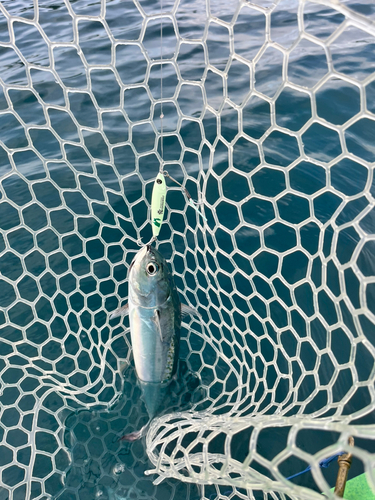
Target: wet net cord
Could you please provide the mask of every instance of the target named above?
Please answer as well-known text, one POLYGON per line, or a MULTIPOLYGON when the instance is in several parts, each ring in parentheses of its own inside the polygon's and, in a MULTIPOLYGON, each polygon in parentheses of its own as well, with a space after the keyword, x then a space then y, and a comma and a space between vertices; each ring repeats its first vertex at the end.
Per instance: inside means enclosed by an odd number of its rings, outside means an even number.
POLYGON ((372 260, 374 245, 373 145, 369 142, 374 126, 373 21, 353 4, 330 1, 270 2, 266 0, 222 5, 214 2, 152 4, 138 1, 128 4, 63 1, 56 10, 46 2, 0 2, 0 197, 1 449, 0 493, 11 498, 93 498, 98 492, 127 496, 186 498, 199 496, 234 499, 319 499, 322 491, 330 498, 329 470, 319 468, 329 457, 350 451, 374 488, 373 424, 374 390, 374 282, 372 260), (176 388, 174 396, 179 402, 153 421, 146 437, 146 457, 136 449, 114 449, 119 436, 145 424, 131 362, 131 350, 126 321, 109 321, 110 314, 127 300, 127 271, 140 239, 150 241, 151 233, 146 215, 154 176, 159 170, 178 183, 169 187, 166 221, 156 245, 169 260, 182 301, 200 310, 203 320, 186 322, 181 345, 182 380, 189 382, 189 406, 176 388), (309 464, 308 489, 287 480, 309 464), (201 202, 208 224, 192 209, 186 187, 201 202), (348 436, 354 436, 356 445, 349 451, 348 436))

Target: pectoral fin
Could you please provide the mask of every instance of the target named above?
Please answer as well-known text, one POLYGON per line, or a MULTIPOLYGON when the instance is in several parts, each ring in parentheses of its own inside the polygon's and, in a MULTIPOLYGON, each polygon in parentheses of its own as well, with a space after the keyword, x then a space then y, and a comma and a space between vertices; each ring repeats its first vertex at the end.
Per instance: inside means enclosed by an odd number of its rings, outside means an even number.
POLYGON ((181 313, 182 317, 189 315, 197 316, 197 317, 201 318, 201 314, 198 311, 191 307, 185 304, 181 303, 181 313))
POLYGON ((119 308, 112 312, 109 319, 113 319, 119 316, 121 316, 125 315, 129 313, 129 307, 128 302, 127 304, 119 308))
POLYGON ((160 312, 157 308, 156 310, 155 308, 153 317, 151 318, 155 325, 159 334, 160 338, 162 342, 165 342, 165 338, 163 338, 163 337, 160 320, 160 312))

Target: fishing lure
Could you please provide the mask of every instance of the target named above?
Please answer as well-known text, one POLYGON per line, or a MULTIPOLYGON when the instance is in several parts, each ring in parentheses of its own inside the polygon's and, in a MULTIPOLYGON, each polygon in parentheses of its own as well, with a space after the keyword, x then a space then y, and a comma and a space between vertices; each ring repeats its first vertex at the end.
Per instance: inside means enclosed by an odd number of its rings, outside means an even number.
POLYGON ((166 187, 165 178, 164 174, 160 172, 157 176, 154 185, 152 193, 151 206, 151 218, 153 237, 155 240, 159 234, 163 220, 164 216, 166 197, 166 187))
POLYGON ((151 207, 151 219, 153 235, 153 240, 155 240, 159 234, 164 215, 166 198, 166 188, 165 177, 169 177, 173 182, 179 185, 184 192, 188 200, 190 206, 207 222, 206 217, 202 214, 186 188, 184 187, 166 171, 162 171, 157 175, 152 192, 151 207))

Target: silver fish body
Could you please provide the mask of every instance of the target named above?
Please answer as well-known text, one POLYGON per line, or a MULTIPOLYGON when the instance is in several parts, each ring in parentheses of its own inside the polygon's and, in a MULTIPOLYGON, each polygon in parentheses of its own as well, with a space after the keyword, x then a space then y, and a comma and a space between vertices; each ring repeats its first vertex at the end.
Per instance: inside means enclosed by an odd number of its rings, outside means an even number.
MULTIPOLYGON (((179 352, 181 317, 181 304, 173 278, 166 261, 157 250, 148 245, 138 252, 130 265, 128 278, 129 286, 129 293, 128 302, 125 306, 114 311, 111 318, 124 314, 129 314, 131 340, 133 351, 134 364, 150 419, 154 417, 165 395, 168 383, 176 371, 179 352)), ((138 439, 143 432, 142 430, 125 437, 126 440, 138 439)), ((184 312, 189 314, 195 311, 184 305, 184 312)))
POLYGON ((179 350, 181 319, 181 305, 177 290, 171 273, 165 260, 157 250, 148 245, 142 248, 135 257, 130 267, 129 276, 129 294, 128 307, 132 348, 136 372, 140 381, 144 383, 164 383, 171 379, 176 370, 179 350))

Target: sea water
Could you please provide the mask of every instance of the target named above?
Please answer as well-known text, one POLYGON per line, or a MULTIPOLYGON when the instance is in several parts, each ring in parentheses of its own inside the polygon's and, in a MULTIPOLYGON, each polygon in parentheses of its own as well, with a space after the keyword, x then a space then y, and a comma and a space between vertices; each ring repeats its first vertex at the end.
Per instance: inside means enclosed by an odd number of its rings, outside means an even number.
MULTIPOLYGON (((249 185, 229 169, 228 147, 220 140, 216 145, 211 168, 216 176, 209 175, 209 148, 202 147, 202 165, 208 176, 205 213, 211 228, 217 217, 222 227, 236 232, 234 241, 224 229, 215 231, 216 242, 207 234, 208 245, 229 250, 235 243, 250 259, 239 258, 237 265, 249 275, 254 268, 268 278, 274 274, 279 261, 275 253, 263 252, 254 262, 251 255, 261 247, 261 236, 268 247, 280 253, 294 246, 297 236, 310 256, 316 252, 319 238, 323 238, 326 255, 330 253, 332 227, 327 224, 322 235, 309 219, 313 208, 316 219, 325 224, 335 214, 336 223, 343 225, 351 221, 371 203, 368 196, 359 197, 337 214, 342 200, 366 191, 374 195, 371 172, 361 164, 345 158, 328 169, 306 162, 286 174, 287 168, 300 155, 295 137, 273 132, 263 144, 265 166, 251 177, 255 196, 250 197, 249 185), (261 226, 275 217, 275 205, 269 202, 288 187, 292 187, 275 204, 286 225, 276 224, 261 234, 261 226), (310 203, 297 193, 311 194, 328 185, 334 189, 310 203), (237 230, 241 215, 235 203, 250 198, 241 213, 250 226, 237 230), (214 204, 221 194, 234 203, 214 204), (297 233, 292 226, 306 220, 297 233)), ((126 398, 121 399, 108 411, 77 411, 66 416, 64 443, 72 459, 55 457, 56 468, 67 473, 63 484, 60 473, 50 477, 46 491, 60 499, 201 498, 197 486, 170 480, 156 487, 144 472, 151 467, 142 440, 127 446, 117 442, 120 435, 147 421, 132 365, 124 369, 126 398)), ((157 175, 159 164, 154 153, 155 135, 149 123, 141 123, 132 129, 132 142, 139 153, 151 152, 139 160, 138 171, 132 149, 125 144, 114 152, 115 167, 126 179, 122 183, 109 165, 109 150, 99 134, 92 130, 84 132, 84 144, 97 160, 98 179, 93 178, 91 163, 79 143, 78 131, 65 112, 55 108, 47 111, 53 128, 61 138, 72 142, 65 149, 67 158, 80 173, 80 187, 89 198, 96 200, 95 215, 104 223, 113 224, 112 210, 132 219, 141 228, 148 216, 144 193, 150 201, 151 183, 143 191, 138 172, 147 183, 157 175), (121 199, 121 187, 128 203, 134 203, 131 213, 121 199), (108 187, 111 210, 106 209, 105 194, 108 187)), ((45 270, 44 254, 53 273, 41 283, 45 300, 40 318, 49 321, 48 297, 52 297, 57 310, 64 314, 68 303, 64 297, 77 287, 77 293, 69 296, 69 307, 84 319, 86 306, 93 314, 102 301, 94 291, 99 281, 101 292, 107 295, 108 313, 116 307, 117 299, 111 295, 115 282, 126 281, 126 267, 137 249, 135 242, 139 235, 130 224, 125 227, 132 239, 113 246, 107 255, 99 238, 86 247, 87 256, 74 262, 75 275, 86 274, 91 259, 104 258, 93 267, 94 279, 85 278, 79 281, 67 271, 68 265, 53 232, 46 230, 36 240, 43 253, 33 255, 29 267, 45 270), (116 266, 113 276, 106 261, 116 266)), ((67 211, 59 210, 47 216, 41 205, 53 210, 60 206, 61 194, 47 179, 45 169, 35 154, 27 150, 13 154, 17 169, 29 180, 47 180, 35 188, 39 204, 22 212, 26 225, 36 232, 50 223, 62 235, 76 224, 67 211)), ((77 233, 84 239, 99 233, 97 221, 89 216, 87 201, 75 191, 76 179, 63 160, 59 142, 48 130, 29 130, 36 149, 48 160, 62 160, 50 166, 49 177, 66 192, 65 201, 78 215, 77 233)), ((47 103, 64 106, 62 88, 41 70, 50 64, 45 44, 33 26, 15 22, 16 43, 32 66, 30 73, 34 88, 47 103)), ((186 246, 203 248, 203 239, 186 229, 197 226, 196 216, 179 190, 171 190, 167 197, 171 226, 164 225, 160 234, 160 250, 169 259, 174 249, 183 253, 186 246)), ((317 114, 334 125, 340 126, 360 111, 360 89, 356 85, 333 79, 316 94, 317 114)), ((332 44, 332 58, 335 69, 361 81, 373 73, 373 43, 367 35, 360 38, 352 29, 346 42, 332 44)), ((311 88, 328 70, 327 61, 323 48, 306 44, 289 57, 288 76, 311 88)), ((276 124, 296 132, 312 117, 310 95, 290 89, 282 92, 276 103, 276 124)), ((100 22, 95 19, 79 22, 80 47, 89 65, 111 64, 111 43, 100 22)), ((164 132, 176 131, 178 117, 175 105, 167 99, 174 97, 178 80, 173 65, 153 66, 147 83, 154 98, 161 98, 160 80, 163 75, 164 132)), ((234 49, 241 57, 251 60, 264 42, 265 16, 254 10, 251 16, 240 16, 235 26, 234 49)), ((135 40, 140 36, 141 17, 131 2, 107 2, 106 19, 114 37, 135 40)), ((336 131, 316 124, 303 137, 305 152, 314 160, 328 163, 341 153, 342 144, 336 131)), ((65 43, 74 40, 71 18, 62 3, 41 3, 40 23, 51 42, 65 43)), ((77 90, 85 89, 87 82, 82 62, 73 47, 61 45, 54 49, 55 66, 64 84, 77 90)), ((269 97, 274 96, 282 82, 283 52, 270 48, 257 67, 255 89, 269 97)), ((138 45, 116 46, 116 68, 124 84, 142 83, 148 67, 138 45)), ((183 409, 206 395, 182 361, 180 368, 180 384, 174 387, 164 410, 183 409)), ((270 107, 266 100, 253 96, 243 112, 243 132, 258 140, 271 125, 270 107)), ((118 105, 122 94, 112 71, 103 68, 91 71, 92 93, 102 109, 118 105)), ((195 278, 202 284, 206 283, 202 269, 181 279, 186 263, 177 256, 173 263, 178 288, 192 304, 208 307, 213 318, 220 306, 217 297, 196 296, 183 288, 195 289, 195 278)), ((297 2, 292 1, 273 16, 272 39, 288 49, 297 37, 297 2)), ((355 123, 346 136, 348 150, 367 161, 374 162, 373 123, 365 119, 355 123)), ((179 132, 187 148, 182 159, 186 173, 197 180, 199 160, 197 152, 202 140, 201 128, 193 121, 184 119, 179 132)), ((205 55, 200 44, 183 44, 179 49, 178 64, 183 78, 198 82, 205 72, 205 55)), ((45 125, 45 116, 29 90, 8 91, 15 110, 26 124, 45 125)), ((210 62, 223 71, 230 53, 227 29, 217 25, 210 28, 207 43, 210 62)), ((240 106, 250 90, 250 68, 236 62, 228 71, 228 97, 240 106)), ((324 41, 344 18, 324 7, 306 16, 306 28, 324 41)), ((233 163, 238 171, 250 176, 261 161, 256 144, 239 139, 233 147, 233 163)), ((144 87, 126 89, 123 106, 133 123, 150 117, 150 102, 144 87)), ((79 122, 88 127, 98 127, 98 116, 88 93, 70 92, 71 109, 79 122)), ((0 75, 5 83, 25 85, 28 76, 5 46, 0 47, 0 75)), ((191 39, 204 36, 203 6, 198 3, 179 19, 181 36, 191 39)), ((9 149, 27 146, 27 137, 12 115, 1 115, 0 138, 9 149)), ((104 132, 112 145, 129 139, 128 125, 116 111, 102 114, 104 132)), ((177 99, 184 114, 194 118, 202 116, 204 101, 199 87, 184 86, 177 99)), ((174 135, 164 138, 163 153, 170 174, 182 183, 185 174, 177 162, 181 157, 181 144, 174 135)), ((218 111, 223 101, 223 79, 211 70, 204 77, 208 103, 218 111)), ((3 192, 22 207, 30 195, 25 183, 8 177, 2 181, 3 192)), ((160 58, 160 22, 151 20, 142 45, 151 57, 160 58)), ((238 113, 230 106, 221 111, 221 135, 231 142, 238 132, 238 113)), ((356 235, 349 229, 342 231, 336 250, 341 262, 349 260, 356 244, 356 235)), ((172 57, 178 43, 170 20, 163 19, 163 58, 172 57)), ((301 254, 298 266, 295 259, 285 261, 282 273, 291 283, 301 278, 308 263, 301 254)), ((2 2, 10 13, 29 20, 35 15, 32 2, 2 2)), ((212 146, 219 130, 216 116, 208 111, 203 116, 204 135, 212 146)), ((77 15, 100 15, 100 2, 71 2, 77 15)), ((263 438, 261 452, 274 456, 285 437, 281 435, 263 438)), ((17 216, 9 205, 1 204, 1 229, 11 228, 17 216)), ((220 3, 212 7, 223 20, 230 21, 236 5, 220 3)), ((311 288, 301 289, 298 304, 308 314, 313 302, 311 288)), ((358 12, 374 19, 375 11, 372 3, 345 3, 358 12)), ((335 386, 338 401, 353 382, 348 372, 335 386)), ((87 329, 101 327, 107 319, 103 312, 95 316, 87 313, 87 329)), ((64 250, 72 256, 83 240, 72 236, 64 238, 64 250)), ((360 293, 356 279, 348 273, 351 302, 357 307, 360 293)), ((16 279, 18 262, 1 259, 2 272, 16 279)), ((373 81, 366 86, 367 110, 375 112, 375 87, 373 81)), ((14 323, 26 326, 28 310, 22 307, 14 313, 14 323)), ((281 329, 286 323, 285 311, 275 307, 272 318, 281 329)), ((269 286, 263 278, 254 281, 258 294, 267 298, 269 286)), ((113 227, 105 237, 105 242, 118 243, 124 235, 113 227)), ((251 308, 264 318, 265 303, 257 297, 251 300, 251 308)), ((24 282, 23 297, 34 301, 35 283, 24 282)), ((27 249, 34 243, 25 232, 13 245, 27 249)), ((232 283, 221 276, 222 302, 232 290, 232 283)), ((141 2, 147 14, 160 12, 158 2, 141 2)), ((224 254, 220 260, 220 268, 231 273, 234 263, 224 254)), ((337 285, 337 269, 332 265, 327 273, 333 291, 337 285)), ((301 336, 306 326, 302 317, 295 315, 293 324, 301 336)), ((306 465, 298 460, 283 472, 287 475, 303 469, 306 465)), ((316 487, 309 474, 295 480, 298 485, 316 487)), ((2 177, 11 170, 6 155, 2 155, 0 169, 2 177)), ((5 19, 0 18, 0 41, 8 42, 5 19)), ((324 343, 325 333, 317 322, 313 335, 324 343)), ((43 478, 43 460, 35 463, 34 475, 43 478)), ((335 310, 327 305, 324 317, 335 323, 335 310)), ((245 458, 247 451, 234 442, 237 459, 245 458)), ((322 281, 318 264, 312 274, 316 287, 322 281)), ((182 359, 198 337, 182 344, 182 359)), ((195 182, 186 183, 195 200, 199 195, 195 182)), ((362 263, 370 275, 373 271, 370 254, 362 263)), ((156 106, 153 121, 160 130, 160 106, 156 106)), ((288 304, 288 290, 280 284, 280 298, 288 304)), ((117 355, 123 355, 128 347, 119 339, 117 355)), ((140 234, 147 242, 151 229, 146 224, 140 234)), ((5 110, 9 104, 0 91, 0 109, 5 110)), ((242 313, 249 312, 240 299, 235 304, 242 313)), ((62 325, 54 324, 51 332, 58 337, 62 325)), ((0 290, 1 301, 7 302, 7 288, 0 290)), ((15 338, 15 333, 4 329, 3 338, 15 338)), ((222 333, 213 327, 209 334, 221 338, 222 333)), ((334 470, 325 476, 332 485, 335 474, 334 470)), ((88 336, 81 332, 80 344, 84 347, 88 336)), ((260 325, 255 318, 250 324, 255 332, 260 325)), ((39 494, 38 484, 33 482, 32 495, 39 494)), ((272 358, 271 343, 263 354, 272 358)), ((58 395, 50 403, 52 409, 58 406, 58 395)), ((218 265, 208 257, 211 271, 218 265)), ((45 330, 34 333, 36 343, 45 330)), ((316 449, 326 445, 323 436, 316 449)), ((59 369, 69 371, 63 360, 59 369)), ((25 348, 25 356, 32 356, 31 349, 25 348)), ((121 290, 126 299, 126 284, 121 290)), ((210 364, 209 353, 204 360, 210 364)))

